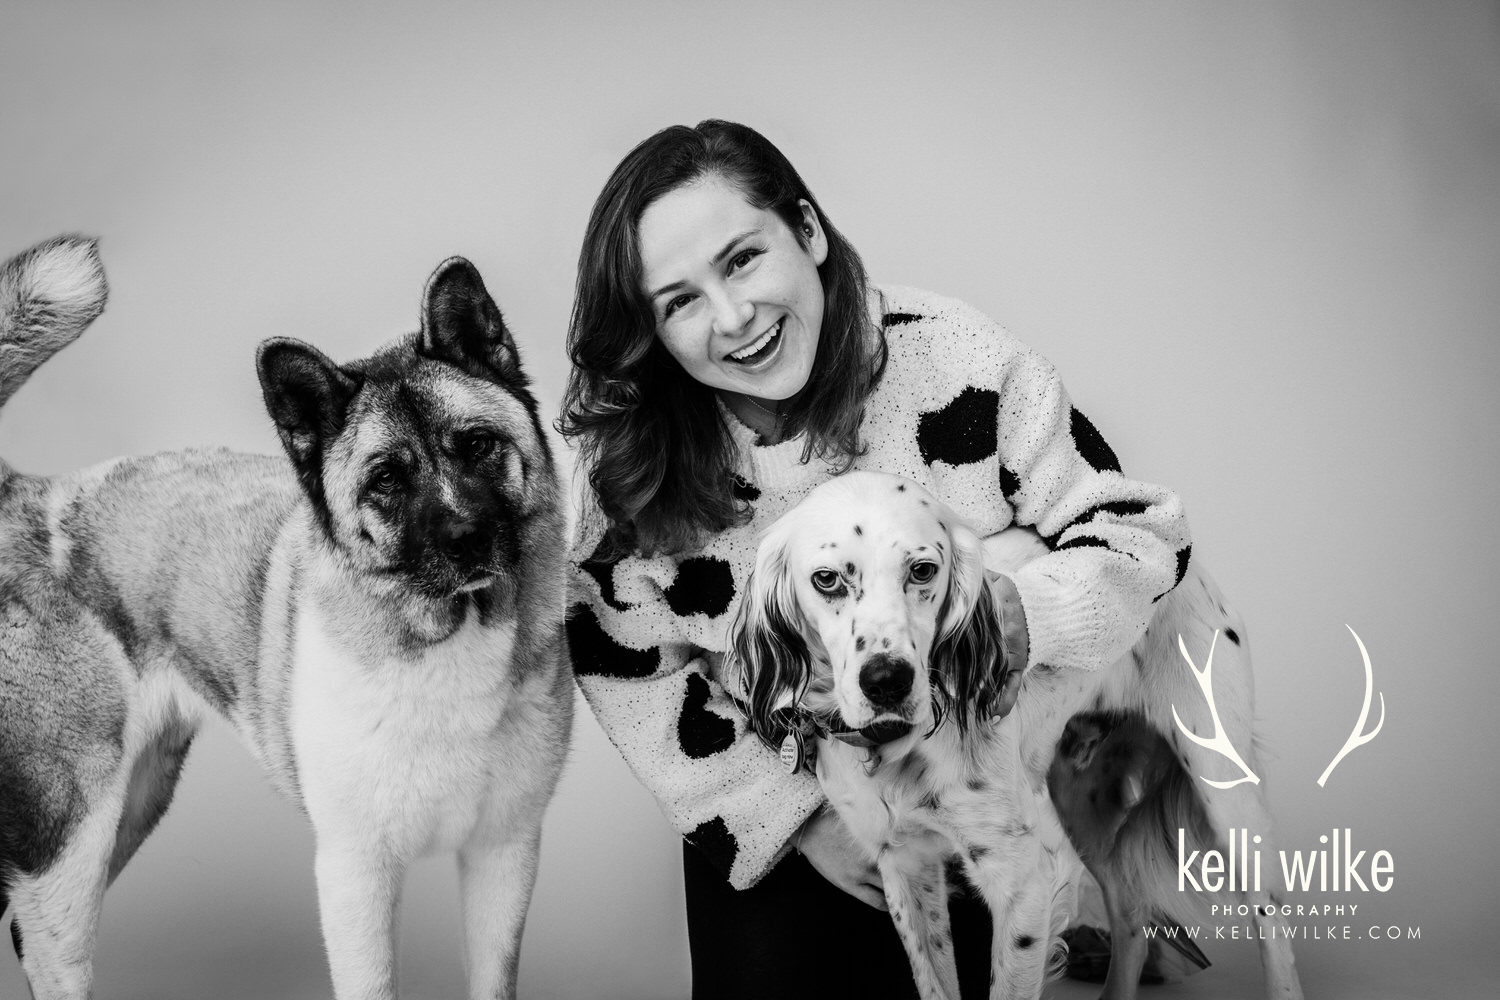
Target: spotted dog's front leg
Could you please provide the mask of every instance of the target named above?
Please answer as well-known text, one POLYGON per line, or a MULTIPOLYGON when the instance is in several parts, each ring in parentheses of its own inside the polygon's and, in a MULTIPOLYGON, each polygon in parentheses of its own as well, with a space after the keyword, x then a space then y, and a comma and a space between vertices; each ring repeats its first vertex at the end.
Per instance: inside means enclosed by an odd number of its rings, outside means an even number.
POLYGON ((1027 834, 1011 838, 1005 850, 994 850, 971 862, 967 873, 989 906, 993 919, 990 1000, 1033 1000, 1040 997, 1047 970, 1049 949, 1054 923, 1053 907, 1058 888, 1055 883, 1056 859, 1047 853, 1036 836, 1027 834))
POLYGON ((946 879, 941 866, 887 849, 880 853, 877 863, 884 885, 890 914, 907 953, 921 1000, 960 1000, 948 909, 946 879))

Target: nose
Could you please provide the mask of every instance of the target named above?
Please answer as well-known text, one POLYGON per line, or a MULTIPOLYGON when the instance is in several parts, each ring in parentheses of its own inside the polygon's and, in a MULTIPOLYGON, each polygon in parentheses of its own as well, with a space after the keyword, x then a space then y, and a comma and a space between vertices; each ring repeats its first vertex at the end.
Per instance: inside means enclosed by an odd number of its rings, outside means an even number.
POLYGON ((710 295, 714 331, 719 334, 734 334, 744 329, 754 316, 754 307, 750 302, 741 300, 727 290, 722 290, 710 295))
POLYGON ((439 527, 437 533, 438 542, 447 557, 456 561, 467 559, 475 559, 483 555, 491 539, 490 533, 475 521, 455 516, 445 520, 439 527))
POLYGON ((874 706, 884 708, 894 707, 904 700, 911 691, 914 680, 914 669, 910 664, 901 659, 882 653, 870 657, 860 670, 859 684, 862 691, 874 706))

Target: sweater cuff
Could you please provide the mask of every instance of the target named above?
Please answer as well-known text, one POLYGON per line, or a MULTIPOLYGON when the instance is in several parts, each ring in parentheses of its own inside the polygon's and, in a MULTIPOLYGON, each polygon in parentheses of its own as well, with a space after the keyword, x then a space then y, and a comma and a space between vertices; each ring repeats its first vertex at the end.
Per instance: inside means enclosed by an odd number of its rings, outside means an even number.
POLYGON ((1123 621, 1123 610, 1111 606, 1105 595, 1093 589, 1080 593, 1076 582, 1058 580, 1034 562, 1011 574, 1026 614, 1029 649, 1028 668, 1043 664, 1053 668, 1096 670, 1114 661, 1137 640, 1148 624, 1145 620, 1135 623, 1123 621))
POLYGON ((801 825, 827 801, 817 781, 801 783, 783 807, 767 811, 741 845, 729 875, 730 885, 737 890, 748 889, 760 881, 789 851, 789 842, 801 825))

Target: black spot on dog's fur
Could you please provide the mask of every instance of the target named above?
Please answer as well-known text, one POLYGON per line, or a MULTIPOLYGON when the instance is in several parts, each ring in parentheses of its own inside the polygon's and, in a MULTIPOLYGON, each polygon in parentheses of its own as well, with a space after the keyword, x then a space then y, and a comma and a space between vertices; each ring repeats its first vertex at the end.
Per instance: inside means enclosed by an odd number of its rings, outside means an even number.
POLYGON ((1153 598, 1153 603, 1158 601, 1177 587, 1183 580, 1191 558, 1191 544, 1176 552, 1177 569, 1176 576, 1172 585, 1169 589, 1153 598))
POLYGON ((732 602, 735 592, 732 571, 727 561, 714 557, 700 556, 686 559, 679 565, 677 575, 670 586, 663 591, 663 597, 675 615, 685 617, 695 614, 703 614, 711 618, 724 614, 732 602))
POLYGON ((989 854, 991 849, 986 846, 977 844, 970 847, 968 853, 971 861, 976 863, 989 854))
POLYGON ((1078 453, 1096 472, 1121 472, 1121 467, 1115 454, 1091 422, 1077 408, 1072 408, 1071 415, 1070 429, 1078 453))
POLYGON ((862 527, 858 524, 853 525, 853 531, 856 536, 862 536, 863 532, 862 527))
POLYGON ((1015 946, 1020 949, 1027 949, 1031 947, 1035 944, 1035 938, 1029 935, 1022 934, 1015 937, 1015 946))
POLYGON ((1235 645, 1239 645, 1240 641, 1238 636, 1234 629, 1226 627, 1224 630, 1224 634, 1229 641, 1235 645))
MULTIPOLYGON (((24 960, 23 937, 18 917, 11 920, 10 933, 14 951, 18 960, 24 960)), ((0 913, 4 913, 4 898, 0 895, 0 913)))
POLYGON ((574 605, 566 623, 567 640, 575 674, 579 676, 594 675, 621 678, 644 678, 656 672, 660 665, 660 650, 656 646, 645 650, 635 650, 618 643, 603 630, 593 609, 585 604, 574 605))
POLYGON ((917 437, 919 452, 923 462, 929 465, 938 460, 954 466, 983 461, 996 453, 998 445, 998 392, 969 386, 940 410, 919 414, 917 437))
POLYGON ((916 314, 899 312, 885 313, 882 319, 882 326, 887 327, 896 326, 909 324, 923 319, 922 315, 916 314))
POLYGON ((737 841, 721 816, 701 824, 684 837, 688 842, 701 851, 715 867, 727 876, 732 868, 737 855, 738 848, 737 841))
POLYGON ((694 759, 702 759, 729 748, 734 743, 735 727, 731 721, 709 711, 707 705, 712 693, 709 682, 700 673, 688 673, 686 695, 677 726, 680 745, 685 755, 694 759))

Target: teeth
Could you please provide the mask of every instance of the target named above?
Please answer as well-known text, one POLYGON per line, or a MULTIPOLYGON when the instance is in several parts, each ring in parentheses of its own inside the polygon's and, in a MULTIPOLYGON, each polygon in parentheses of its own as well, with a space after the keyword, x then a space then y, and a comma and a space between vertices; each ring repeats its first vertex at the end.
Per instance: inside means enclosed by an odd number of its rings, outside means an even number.
POLYGON ((778 322, 757 340, 738 351, 731 353, 730 357, 735 360, 743 360, 753 355, 764 347, 781 330, 782 320, 778 322))

